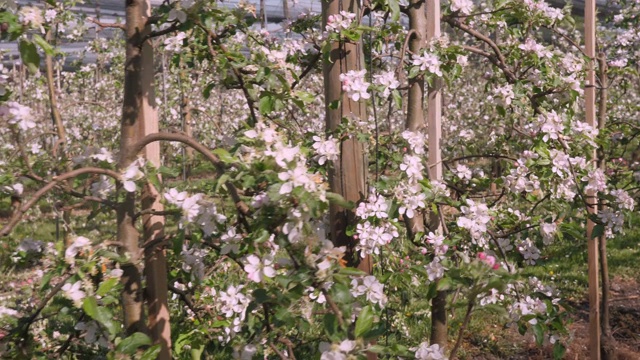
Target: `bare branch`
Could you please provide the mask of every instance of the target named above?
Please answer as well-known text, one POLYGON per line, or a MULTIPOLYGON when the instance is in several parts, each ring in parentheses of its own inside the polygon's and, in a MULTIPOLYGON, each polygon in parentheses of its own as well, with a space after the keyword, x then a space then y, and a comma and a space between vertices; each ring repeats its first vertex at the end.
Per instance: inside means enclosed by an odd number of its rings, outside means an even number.
POLYGON ((120 23, 108 23, 100 22, 99 20, 89 17, 86 20, 98 26, 102 29, 107 28, 116 28, 124 31, 125 29, 125 25, 120 23))

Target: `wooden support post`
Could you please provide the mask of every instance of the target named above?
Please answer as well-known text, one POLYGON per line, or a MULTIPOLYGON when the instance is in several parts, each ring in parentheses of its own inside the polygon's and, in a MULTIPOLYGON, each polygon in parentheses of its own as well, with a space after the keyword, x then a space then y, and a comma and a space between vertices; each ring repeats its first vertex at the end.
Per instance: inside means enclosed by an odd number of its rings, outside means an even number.
MULTIPOLYGON (((442 133, 441 129, 442 97, 441 93, 442 79, 436 79, 428 89, 427 119, 428 135, 428 166, 429 176, 431 181, 442 181, 443 176, 442 157, 440 148, 442 133)), ((448 339, 448 331, 446 307, 447 301, 447 291, 438 291, 432 301, 432 318, 430 342, 433 344, 439 344, 441 347, 446 348, 448 339)), ((426 0, 427 22, 427 41, 430 41, 441 36, 440 23, 440 0, 426 0)))
MULTIPOLYGON (((598 238, 593 238, 593 231, 596 224, 588 218, 587 225, 588 259, 589 299, 589 306, 590 310, 589 315, 589 347, 591 360, 600 360, 600 320, 598 254, 598 238)), ((585 5, 585 52, 589 59, 584 94, 585 92, 585 118, 587 123, 593 127, 597 127, 596 116, 596 88, 595 73, 596 51, 596 0, 586 0, 585 5)), ((588 210, 588 214, 592 215, 597 213, 597 192, 590 190, 586 192, 588 210)), ((595 149, 592 158, 596 158, 595 149)))

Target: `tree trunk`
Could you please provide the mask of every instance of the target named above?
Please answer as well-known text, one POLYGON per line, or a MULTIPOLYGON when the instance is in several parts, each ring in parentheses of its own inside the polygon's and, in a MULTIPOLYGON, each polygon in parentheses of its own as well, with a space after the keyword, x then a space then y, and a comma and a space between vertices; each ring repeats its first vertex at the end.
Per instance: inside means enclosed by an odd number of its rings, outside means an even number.
MULTIPOLYGON (((145 36, 150 32, 150 28, 147 24, 147 14, 150 8, 147 0, 126 0, 126 27, 125 31, 126 41, 126 51, 123 106, 121 124, 120 155, 117 167, 122 171, 129 167, 139 154, 133 153, 130 149, 137 139, 140 125, 145 119, 145 103, 148 103, 149 91, 149 84, 143 84, 144 77, 143 72, 145 66, 153 66, 143 59, 143 48, 150 45, 143 45, 145 36)), ((144 317, 141 260, 139 243, 139 234, 134 222, 136 200, 135 193, 127 193, 123 202, 118 205, 117 212, 117 241, 122 244, 121 253, 130 260, 121 266, 123 271, 121 281, 124 287, 121 296, 125 331, 128 336, 136 332, 148 332, 144 317)))
MULTIPOLYGON (((612 360, 617 358, 616 345, 612 332, 610 322, 609 299, 610 301, 610 283, 607 254, 607 239, 604 235, 599 237, 599 250, 600 268, 602 284, 601 315, 601 327, 602 331, 601 342, 601 356, 603 360, 612 360)), ((598 128, 600 132, 604 131, 607 115, 607 110, 608 86, 606 56, 602 52, 598 57, 600 88, 600 92, 598 107, 598 128)), ((598 165, 604 172, 606 169, 606 159, 603 151, 599 151, 598 158, 598 165)), ((603 209, 605 204, 599 203, 599 209, 603 209)))
MULTIPOLYGON (((598 255, 598 238, 592 236, 595 223, 588 218, 587 223, 588 261, 589 297, 589 338, 590 360, 600 360, 600 321, 598 255)), ((594 63, 596 60, 596 0, 586 0, 585 7, 585 17, 584 21, 585 27, 585 52, 589 59, 584 91, 585 97, 585 117, 586 123, 593 127, 597 126, 596 122, 595 95, 595 78, 594 63)), ((586 192, 587 211, 590 215, 597 214, 597 192, 590 190, 586 192)), ((593 158, 597 157, 594 151, 593 158)))
MULTIPOLYGON (((66 164, 65 168, 67 172, 72 170, 71 165, 67 157, 67 140, 66 131, 64 127, 58 107, 57 98, 57 94, 55 88, 55 84, 53 62, 52 56, 45 52, 45 65, 47 86, 50 103, 49 103, 51 119, 58 137, 58 143, 54 145, 54 149, 57 148, 61 158, 66 164)), ((65 246, 70 246, 72 241, 68 227, 71 220, 72 210, 71 209, 63 211, 62 216, 64 225, 63 230, 64 242, 65 246)), ((54 29, 50 29, 45 35, 46 41, 50 43, 53 42, 53 33, 54 29)), ((67 181, 67 185, 71 185, 71 181, 67 181)))

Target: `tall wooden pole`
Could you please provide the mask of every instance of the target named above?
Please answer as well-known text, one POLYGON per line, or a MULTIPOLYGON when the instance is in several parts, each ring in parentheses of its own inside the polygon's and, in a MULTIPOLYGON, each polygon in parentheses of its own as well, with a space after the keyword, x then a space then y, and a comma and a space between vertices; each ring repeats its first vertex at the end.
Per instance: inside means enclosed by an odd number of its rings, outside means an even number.
MULTIPOLYGON (((596 224, 588 218, 587 225, 588 259, 589 299, 589 307, 590 307, 589 318, 590 359, 595 360, 600 360, 600 315, 599 292, 598 249, 598 239, 593 237, 593 231, 596 224)), ((597 127, 596 114, 596 90, 595 73, 596 51, 596 0, 586 0, 585 5, 585 52, 589 59, 584 94, 585 92, 585 117, 588 124, 593 127, 597 127)), ((587 199, 588 213, 592 215, 597 213, 597 193, 590 189, 586 194, 587 199)), ((591 158, 596 159, 595 149, 591 158)))
MULTIPOLYGON (((442 79, 435 79, 432 85, 428 89, 427 121, 428 127, 428 166, 429 176, 431 181, 442 181, 443 175, 441 147, 440 149, 442 133, 441 127, 442 101, 441 89, 442 85, 442 79)), ((432 318, 430 342, 433 344, 438 344, 442 347, 446 347, 448 338, 447 313, 446 314, 447 296, 447 291, 438 291, 432 301, 432 318)), ((426 0, 427 22, 427 40, 430 41, 441 36, 440 23, 440 0, 426 0)))
MULTIPOLYGON (((353 70, 358 71, 364 69, 364 59, 362 42, 334 41, 331 45, 328 58, 324 61, 323 66, 326 118, 326 128, 328 132, 335 131, 341 123, 344 116, 352 121, 366 121, 366 100, 354 101, 343 92, 340 78, 340 74, 353 70), (336 101, 340 102, 336 109, 330 105, 336 101)), ((347 200, 356 202, 366 196, 366 176, 367 170, 362 143, 358 142, 355 136, 341 140, 341 157, 332 163, 329 173, 330 191, 340 194, 347 200)), ((347 225, 355 223, 355 215, 352 211, 333 204, 330 208, 331 240, 338 246, 346 246, 352 254, 355 244, 354 239, 346 234, 347 225)), ((355 0, 330 0, 322 2, 323 26, 327 25, 328 16, 338 14, 341 9, 358 15, 358 22, 360 14, 359 2, 355 0)), ((367 256, 356 265, 362 270, 371 273, 371 257, 367 256)))
MULTIPOLYGON (((419 75, 410 80, 408 93, 407 108, 407 115, 405 125, 405 129, 413 132, 424 130, 425 126, 424 99, 425 85, 424 76, 419 75)), ((410 0, 408 10, 410 34, 412 34, 409 40, 409 50, 414 54, 420 54, 426 46, 427 40, 427 22, 425 0, 410 0)), ((407 229, 407 236, 412 240, 418 232, 424 232, 424 226, 423 213, 420 212, 412 218, 405 217, 405 221, 407 229)))

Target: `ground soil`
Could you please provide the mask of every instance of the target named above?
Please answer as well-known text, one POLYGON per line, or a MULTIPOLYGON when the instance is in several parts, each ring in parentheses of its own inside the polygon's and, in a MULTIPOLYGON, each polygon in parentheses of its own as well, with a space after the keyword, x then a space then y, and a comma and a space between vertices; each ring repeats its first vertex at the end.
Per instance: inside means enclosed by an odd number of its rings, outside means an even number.
MULTIPOLYGON (((614 340, 615 360, 640 360, 640 284, 637 280, 614 278, 611 283, 611 293, 612 299, 610 304, 611 324, 614 340)), ((509 355, 496 355, 495 351, 479 344, 468 349, 467 359, 482 360, 534 360, 553 359, 551 345, 540 348, 536 345, 532 336, 521 337, 515 329, 510 329, 501 334, 500 344, 507 344, 511 342, 519 349, 509 355)), ((568 347, 564 359, 569 360, 588 360, 590 355, 589 344, 588 321, 589 310, 585 295, 585 298, 573 304, 573 309, 571 317, 573 321, 569 326, 569 332, 568 347)), ((473 339, 469 339, 473 346, 473 339)))

